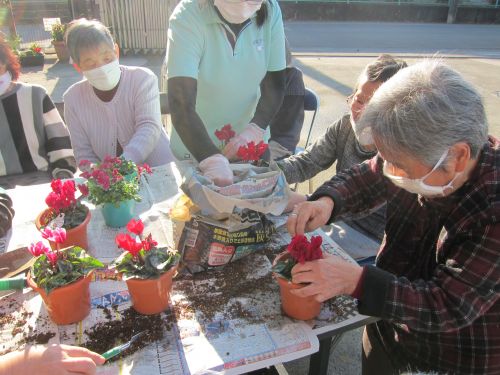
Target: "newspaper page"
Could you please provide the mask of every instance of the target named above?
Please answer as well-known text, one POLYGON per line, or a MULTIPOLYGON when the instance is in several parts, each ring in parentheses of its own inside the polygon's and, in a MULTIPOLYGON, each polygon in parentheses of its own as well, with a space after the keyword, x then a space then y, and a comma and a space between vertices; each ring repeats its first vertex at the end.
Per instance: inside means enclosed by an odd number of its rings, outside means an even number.
POLYGON ((272 279, 271 264, 264 254, 252 254, 247 257, 227 265, 221 270, 194 274, 177 279, 171 297, 183 350, 190 374, 239 374, 312 354, 318 350, 319 344, 316 336, 307 324, 287 318, 281 312, 279 285, 272 279))

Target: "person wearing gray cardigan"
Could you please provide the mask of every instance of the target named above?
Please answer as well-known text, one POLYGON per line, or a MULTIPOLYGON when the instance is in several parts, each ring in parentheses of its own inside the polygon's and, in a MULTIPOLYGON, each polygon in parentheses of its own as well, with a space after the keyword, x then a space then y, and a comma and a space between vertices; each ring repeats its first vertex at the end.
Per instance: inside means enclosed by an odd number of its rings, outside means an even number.
MULTIPOLYGON (((336 171, 338 172, 365 161, 375 156, 377 152, 373 144, 361 144, 360 135, 356 133, 356 122, 373 94, 381 85, 401 69, 407 66, 406 62, 394 59, 391 55, 382 55, 366 66, 358 79, 355 92, 347 100, 350 107, 350 112, 346 114, 327 128, 326 132, 303 152, 278 161, 278 165, 283 171, 288 183, 302 182, 312 178, 320 172, 326 170, 336 162, 336 171)), ((383 239, 385 224, 385 205, 363 216, 341 218, 349 226, 341 229, 348 232, 353 228, 365 235, 377 246, 383 239)))
POLYGON ((151 166, 158 166, 174 160, 167 135, 162 126, 157 78, 153 72, 147 68, 122 66, 118 62, 118 47, 114 42, 108 29, 100 22, 81 19, 72 22, 66 33, 66 42, 73 61, 86 78, 72 86, 64 93, 65 111, 65 119, 68 126, 75 155, 78 162, 85 160, 96 162, 103 160, 107 156, 121 156, 136 163, 147 163, 151 166))

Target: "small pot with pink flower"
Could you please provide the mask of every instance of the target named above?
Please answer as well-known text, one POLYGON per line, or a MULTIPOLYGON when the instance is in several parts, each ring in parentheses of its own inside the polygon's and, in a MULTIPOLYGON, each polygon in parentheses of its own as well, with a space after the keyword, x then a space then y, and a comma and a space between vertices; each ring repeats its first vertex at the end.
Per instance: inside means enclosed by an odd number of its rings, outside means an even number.
POLYGON ((134 309, 139 313, 148 315, 160 313, 168 308, 170 293, 172 286, 172 279, 176 271, 180 256, 176 250, 161 246, 153 239, 151 234, 143 236, 144 226, 141 220, 131 220, 127 225, 128 233, 118 234, 115 239, 117 245, 125 251, 109 266, 122 275, 122 279, 126 281, 134 309))
MULTIPOLYGON (((88 195, 88 188, 84 185, 78 185, 72 180, 63 180, 56 179, 51 182, 51 191, 45 200, 48 208, 41 212, 36 219, 35 223, 39 231, 43 231, 46 228, 64 228, 66 231, 66 239, 64 243, 60 244, 61 248, 72 246, 78 246, 82 248, 88 248, 87 233, 87 227, 91 217, 89 208, 82 203, 82 199, 88 195), (76 197, 77 190, 80 190, 80 197, 76 197)), ((50 245, 54 250, 56 247, 55 242, 50 241, 50 245)))
POLYGON ((29 245, 29 251, 37 258, 27 276, 27 282, 30 287, 41 295, 51 320, 58 325, 65 325, 75 323, 84 319, 90 313, 90 299, 89 284, 91 280, 91 274, 94 269, 104 267, 103 263, 87 254, 85 250, 78 246, 72 246, 60 249, 60 245, 66 241, 66 231, 63 227, 53 229, 46 227, 43 232, 43 237, 57 245, 54 251, 42 241, 29 245))
POLYGON ((315 318, 320 313, 321 307, 321 303, 315 300, 314 296, 302 297, 293 294, 291 290, 304 288, 308 284, 297 284, 292 282, 292 269, 298 263, 302 264, 309 261, 314 261, 323 257, 321 248, 322 240, 321 236, 312 236, 310 242, 305 235, 295 235, 292 239, 285 252, 280 253, 274 260, 272 269, 273 275, 279 284, 281 298, 282 308, 286 315, 299 320, 307 320, 315 318))
POLYGON ((141 200, 139 193, 139 187, 140 175, 143 173, 152 173, 150 167, 146 164, 138 166, 133 162, 120 157, 114 157, 106 156, 102 162, 93 164, 86 160, 81 161, 79 167, 83 172, 81 176, 87 179, 87 185, 89 193, 89 200, 96 205, 102 206, 101 211, 107 226, 116 228, 125 226, 134 216, 135 203, 141 200))

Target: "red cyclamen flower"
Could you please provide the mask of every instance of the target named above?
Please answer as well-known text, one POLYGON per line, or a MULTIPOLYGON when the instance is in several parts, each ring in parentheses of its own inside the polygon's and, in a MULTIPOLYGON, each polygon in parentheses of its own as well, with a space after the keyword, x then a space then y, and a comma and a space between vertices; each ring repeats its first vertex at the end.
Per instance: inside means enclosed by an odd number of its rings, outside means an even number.
POLYGON ((35 244, 32 243, 28 248, 30 252, 33 256, 37 257, 41 255, 45 254, 49 251, 50 251, 48 247, 41 241, 40 241, 35 244))
POLYGON ((255 142, 251 141, 244 146, 240 146, 237 152, 237 156, 243 161, 252 162, 258 161, 268 148, 268 144, 261 141, 256 145, 255 142))
POLYGON ((45 254, 47 258, 52 265, 53 266, 55 266, 57 262, 58 254, 59 253, 48 250, 45 254))
POLYGON ((153 240, 151 234, 149 234, 146 238, 146 239, 142 241, 142 244, 145 251, 148 251, 158 245, 157 241, 153 240))
POLYGON ((86 184, 80 184, 77 186, 79 190, 83 197, 88 196, 89 192, 89 190, 86 184))
POLYGON ((290 254, 297 262, 302 264, 308 261, 318 260, 322 258, 322 252, 321 248, 322 240, 321 236, 315 236, 311 237, 311 242, 309 242, 306 236, 302 235, 295 235, 290 243, 287 248, 287 250, 290 254))
POLYGON ((141 219, 137 220, 131 219, 127 225, 127 227, 126 225, 128 231, 138 235, 142 234, 142 233, 144 229, 144 225, 141 219))
POLYGON ((232 128, 231 124, 226 124, 219 130, 215 130, 215 135, 220 141, 227 142, 231 140, 236 134, 232 128))
POLYGON ((142 242, 138 242, 128 234, 119 233, 115 238, 115 242, 118 246, 118 247, 123 249, 130 253, 133 257, 136 257, 138 253, 139 253, 143 246, 142 242))

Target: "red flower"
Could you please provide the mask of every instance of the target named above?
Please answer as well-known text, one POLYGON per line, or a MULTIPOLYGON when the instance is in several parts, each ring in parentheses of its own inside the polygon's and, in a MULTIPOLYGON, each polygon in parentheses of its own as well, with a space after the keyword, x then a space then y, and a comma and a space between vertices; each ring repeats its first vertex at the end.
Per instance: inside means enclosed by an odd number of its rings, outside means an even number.
POLYGON ((308 261, 318 260, 322 258, 322 252, 321 248, 322 240, 321 236, 313 236, 310 243, 305 235, 295 235, 289 245, 288 244, 287 250, 290 254, 297 262, 302 264, 308 261))
POLYGON ((45 254, 50 251, 48 247, 41 241, 40 241, 35 244, 32 243, 29 247, 29 251, 31 252, 33 256, 37 257, 41 255, 45 254))
POLYGON ((57 252, 47 251, 45 254, 47 258, 52 265, 53 266, 55 266, 57 262, 58 257, 58 253, 57 252))
POLYGON ((83 171, 87 171, 91 168, 92 164, 89 160, 83 159, 85 160, 81 160, 79 164, 79 168, 83 171))
POLYGON ((144 225, 141 219, 137 220, 131 219, 127 225, 127 230, 137 235, 143 234, 142 233, 144 229, 144 225))
POLYGON ((231 124, 226 124, 219 130, 215 130, 215 135, 219 140, 223 142, 227 142, 231 140, 236 134, 232 129, 232 128, 231 124))
POLYGON ((245 146, 240 146, 237 152, 237 156, 243 161, 252 162, 258 161, 268 148, 268 144, 261 141, 256 146, 255 142, 251 141, 245 146))
POLYGON ((121 248, 125 250, 130 253, 133 257, 136 257, 138 253, 139 253, 143 246, 142 242, 138 242, 128 234, 119 233, 115 238, 115 241, 119 248, 121 248))
POLYGON ((83 197, 88 196, 89 192, 89 190, 86 184, 79 184, 78 187, 79 190, 83 197))
POLYGON ((110 187, 110 177, 102 170, 94 170, 92 173, 92 178, 94 178, 97 182, 104 190, 108 190, 110 187))
POLYGON ((138 166, 138 173, 139 177, 142 173, 152 174, 152 170, 150 166, 146 163, 145 162, 142 166, 138 166))
POLYGON ((60 179, 53 179, 51 182, 51 187, 52 191, 56 193, 60 193, 61 192, 63 183, 62 182, 60 179))
POLYGON ((158 245, 157 241, 153 240, 151 234, 149 234, 146 238, 146 239, 142 241, 142 245, 145 251, 148 251, 158 245))

